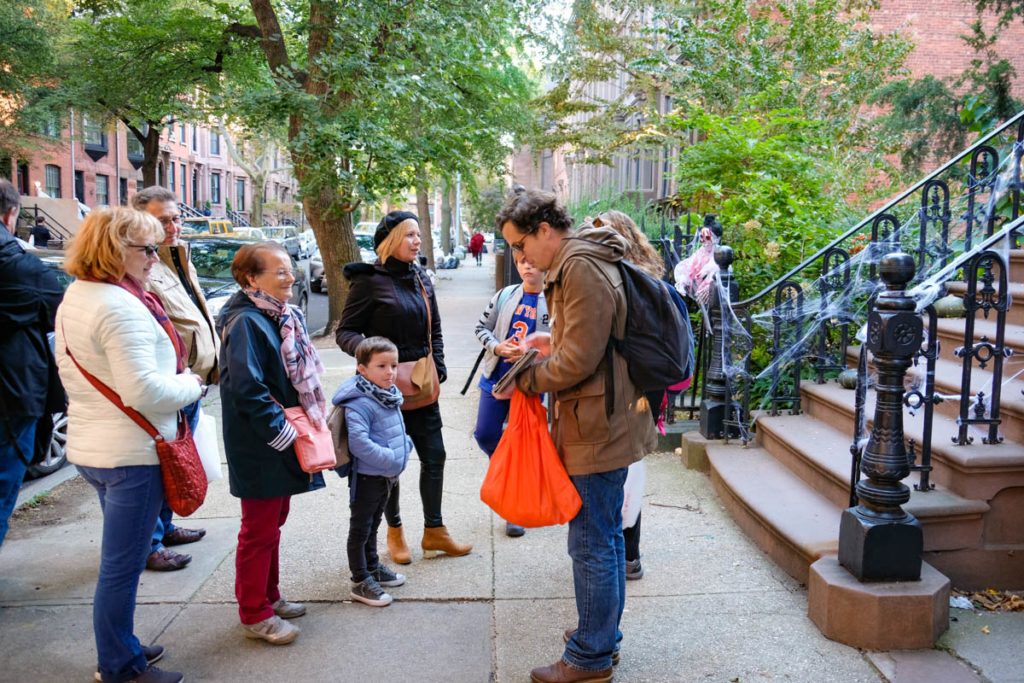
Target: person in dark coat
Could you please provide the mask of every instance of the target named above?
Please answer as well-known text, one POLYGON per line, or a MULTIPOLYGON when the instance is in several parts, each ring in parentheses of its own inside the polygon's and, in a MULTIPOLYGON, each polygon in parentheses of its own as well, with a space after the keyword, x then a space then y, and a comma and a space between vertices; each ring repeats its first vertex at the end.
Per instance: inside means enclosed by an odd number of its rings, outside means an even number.
MULTIPOLYGON (((358 346, 366 337, 381 336, 390 340, 398 347, 400 363, 415 361, 432 354, 440 383, 446 380, 441 323, 434 290, 429 278, 416 261, 421 242, 418 218, 410 212, 394 211, 386 215, 378 225, 374 238, 378 259, 374 264, 350 263, 342 271, 351 284, 336 336, 339 347, 353 357, 358 346), (424 297, 429 303, 429 316, 424 297)), ((421 545, 425 557, 433 557, 439 551, 455 556, 469 554, 472 544, 455 543, 444 525, 441 509, 444 468, 446 455, 441 431, 442 423, 437 401, 429 405, 403 412, 407 432, 412 439, 420 462, 420 487, 425 527, 421 545)), ((391 493, 385 512, 388 528, 388 549, 393 561, 399 564, 408 564, 412 558, 404 537, 399 507, 399 488, 397 484, 391 493)))
POLYGON ((14 184, 0 178, 0 360, 0 496, 0 545, 2 545, 26 469, 34 455, 36 425, 45 415, 64 410, 64 396, 46 334, 52 332, 57 308, 63 298, 63 291, 52 271, 33 255, 25 253, 13 235, 20 208, 21 197, 14 184))
POLYGON ((49 240, 51 239, 51 234, 45 224, 45 219, 42 217, 36 217, 36 224, 31 231, 31 235, 34 239, 34 244, 37 249, 47 249, 49 240))
POLYGON ((284 408, 302 406, 313 425, 326 423, 325 400, 317 374, 324 372, 318 356, 310 341, 303 316, 297 308, 287 304, 294 279, 290 257, 280 244, 266 242, 242 246, 232 262, 232 275, 242 287, 225 306, 219 318, 219 332, 222 339, 219 364, 223 430, 231 494, 241 499, 242 515, 236 559, 236 593, 244 635, 279 645, 294 641, 300 629, 286 620, 305 614, 305 605, 284 601, 278 589, 278 554, 280 531, 288 516, 291 496, 325 487, 322 475, 303 472, 292 444, 298 435, 285 418, 284 408))

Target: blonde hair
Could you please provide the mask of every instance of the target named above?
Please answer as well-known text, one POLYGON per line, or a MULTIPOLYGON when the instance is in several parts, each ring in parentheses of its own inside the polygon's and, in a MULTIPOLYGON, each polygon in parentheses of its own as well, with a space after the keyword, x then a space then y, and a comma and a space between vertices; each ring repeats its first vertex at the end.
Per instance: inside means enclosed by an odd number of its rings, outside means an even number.
POLYGON ((159 244, 164 238, 164 231, 158 220, 150 214, 125 207, 92 210, 82 223, 69 248, 63 267, 66 272, 74 277, 95 280, 122 280, 125 275, 125 261, 129 244, 159 244))
POLYGON ((666 270, 662 258, 650 243, 647 237, 639 229, 629 216, 617 210, 609 210, 598 216, 602 223, 612 228, 626 239, 628 247, 624 258, 646 273, 656 278, 662 278, 666 270))
POLYGON ((377 248, 376 251, 382 263, 386 262, 388 258, 392 256, 405 236, 410 227, 419 227, 418 221, 409 218, 402 221, 391 230, 388 235, 377 248))

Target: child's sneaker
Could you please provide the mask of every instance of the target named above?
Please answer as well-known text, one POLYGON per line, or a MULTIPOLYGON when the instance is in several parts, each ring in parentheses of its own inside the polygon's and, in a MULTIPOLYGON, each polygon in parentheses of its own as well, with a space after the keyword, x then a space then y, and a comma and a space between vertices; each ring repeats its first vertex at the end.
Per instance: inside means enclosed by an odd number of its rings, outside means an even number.
POLYGON ((370 573, 379 585, 386 587, 395 587, 403 585, 406 580, 406 576, 402 574, 394 572, 384 565, 380 565, 377 569, 371 571, 370 573))
POLYGON ((243 633, 247 638, 262 639, 274 645, 281 645, 290 643, 298 637, 300 629, 296 626, 278 616, 276 615, 252 625, 242 624, 243 633))
POLYGON ((363 581, 352 585, 350 596, 353 599, 375 607, 383 607, 389 605, 392 601, 392 597, 384 591, 372 575, 363 581))

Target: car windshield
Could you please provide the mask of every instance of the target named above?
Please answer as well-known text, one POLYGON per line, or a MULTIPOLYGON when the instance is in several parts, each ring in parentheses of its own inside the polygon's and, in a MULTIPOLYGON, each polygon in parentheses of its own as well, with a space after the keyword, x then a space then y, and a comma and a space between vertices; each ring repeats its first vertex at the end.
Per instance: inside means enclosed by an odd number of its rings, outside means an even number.
POLYGON ((261 228, 262 231, 268 238, 275 239, 286 237, 285 229, 280 227, 267 227, 265 226, 261 228))
POLYGON ((209 232, 209 223, 205 220, 185 220, 182 224, 183 230, 188 229, 200 233, 205 233, 209 232))
POLYGON ((366 234, 357 234, 355 235, 359 249, 367 249, 373 251, 374 249, 374 239, 372 235, 366 234))
POLYGON ((200 241, 191 241, 191 260, 199 277, 205 277, 223 279, 233 279, 231 272, 231 264, 237 252, 247 242, 241 242, 234 244, 221 241, 216 242, 200 241))

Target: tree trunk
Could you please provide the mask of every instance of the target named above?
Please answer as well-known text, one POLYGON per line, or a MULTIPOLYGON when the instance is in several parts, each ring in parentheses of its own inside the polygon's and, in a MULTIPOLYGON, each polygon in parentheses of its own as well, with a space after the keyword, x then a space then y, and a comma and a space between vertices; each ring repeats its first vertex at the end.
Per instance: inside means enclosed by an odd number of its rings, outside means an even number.
POLYGON ((453 251, 456 246, 463 244, 461 230, 460 214, 457 204, 458 202, 456 188, 455 184, 450 184, 448 188, 448 200, 451 207, 452 215, 452 232, 450 238, 450 247, 453 251))
POLYGON ((452 252, 451 234, 452 216, 452 207, 449 196, 449 184, 446 180, 441 191, 442 198, 441 205, 441 246, 442 250, 446 255, 452 252))
POLYGON ((157 184, 157 167, 159 159, 160 148, 159 146, 162 129, 158 123, 149 122, 146 137, 139 140, 142 144, 144 153, 144 159, 142 167, 144 187, 149 187, 157 184))
POLYGON ((429 186, 425 169, 421 168, 416 169, 416 180, 417 210, 421 232, 422 243, 421 248, 421 253, 425 252, 428 268, 435 271, 433 239, 429 210, 429 186))
POLYGON ((254 177, 252 180, 253 193, 252 191, 252 220, 251 222, 254 227, 262 227, 264 224, 263 214, 265 187, 266 181, 265 177, 258 178, 254 177))

